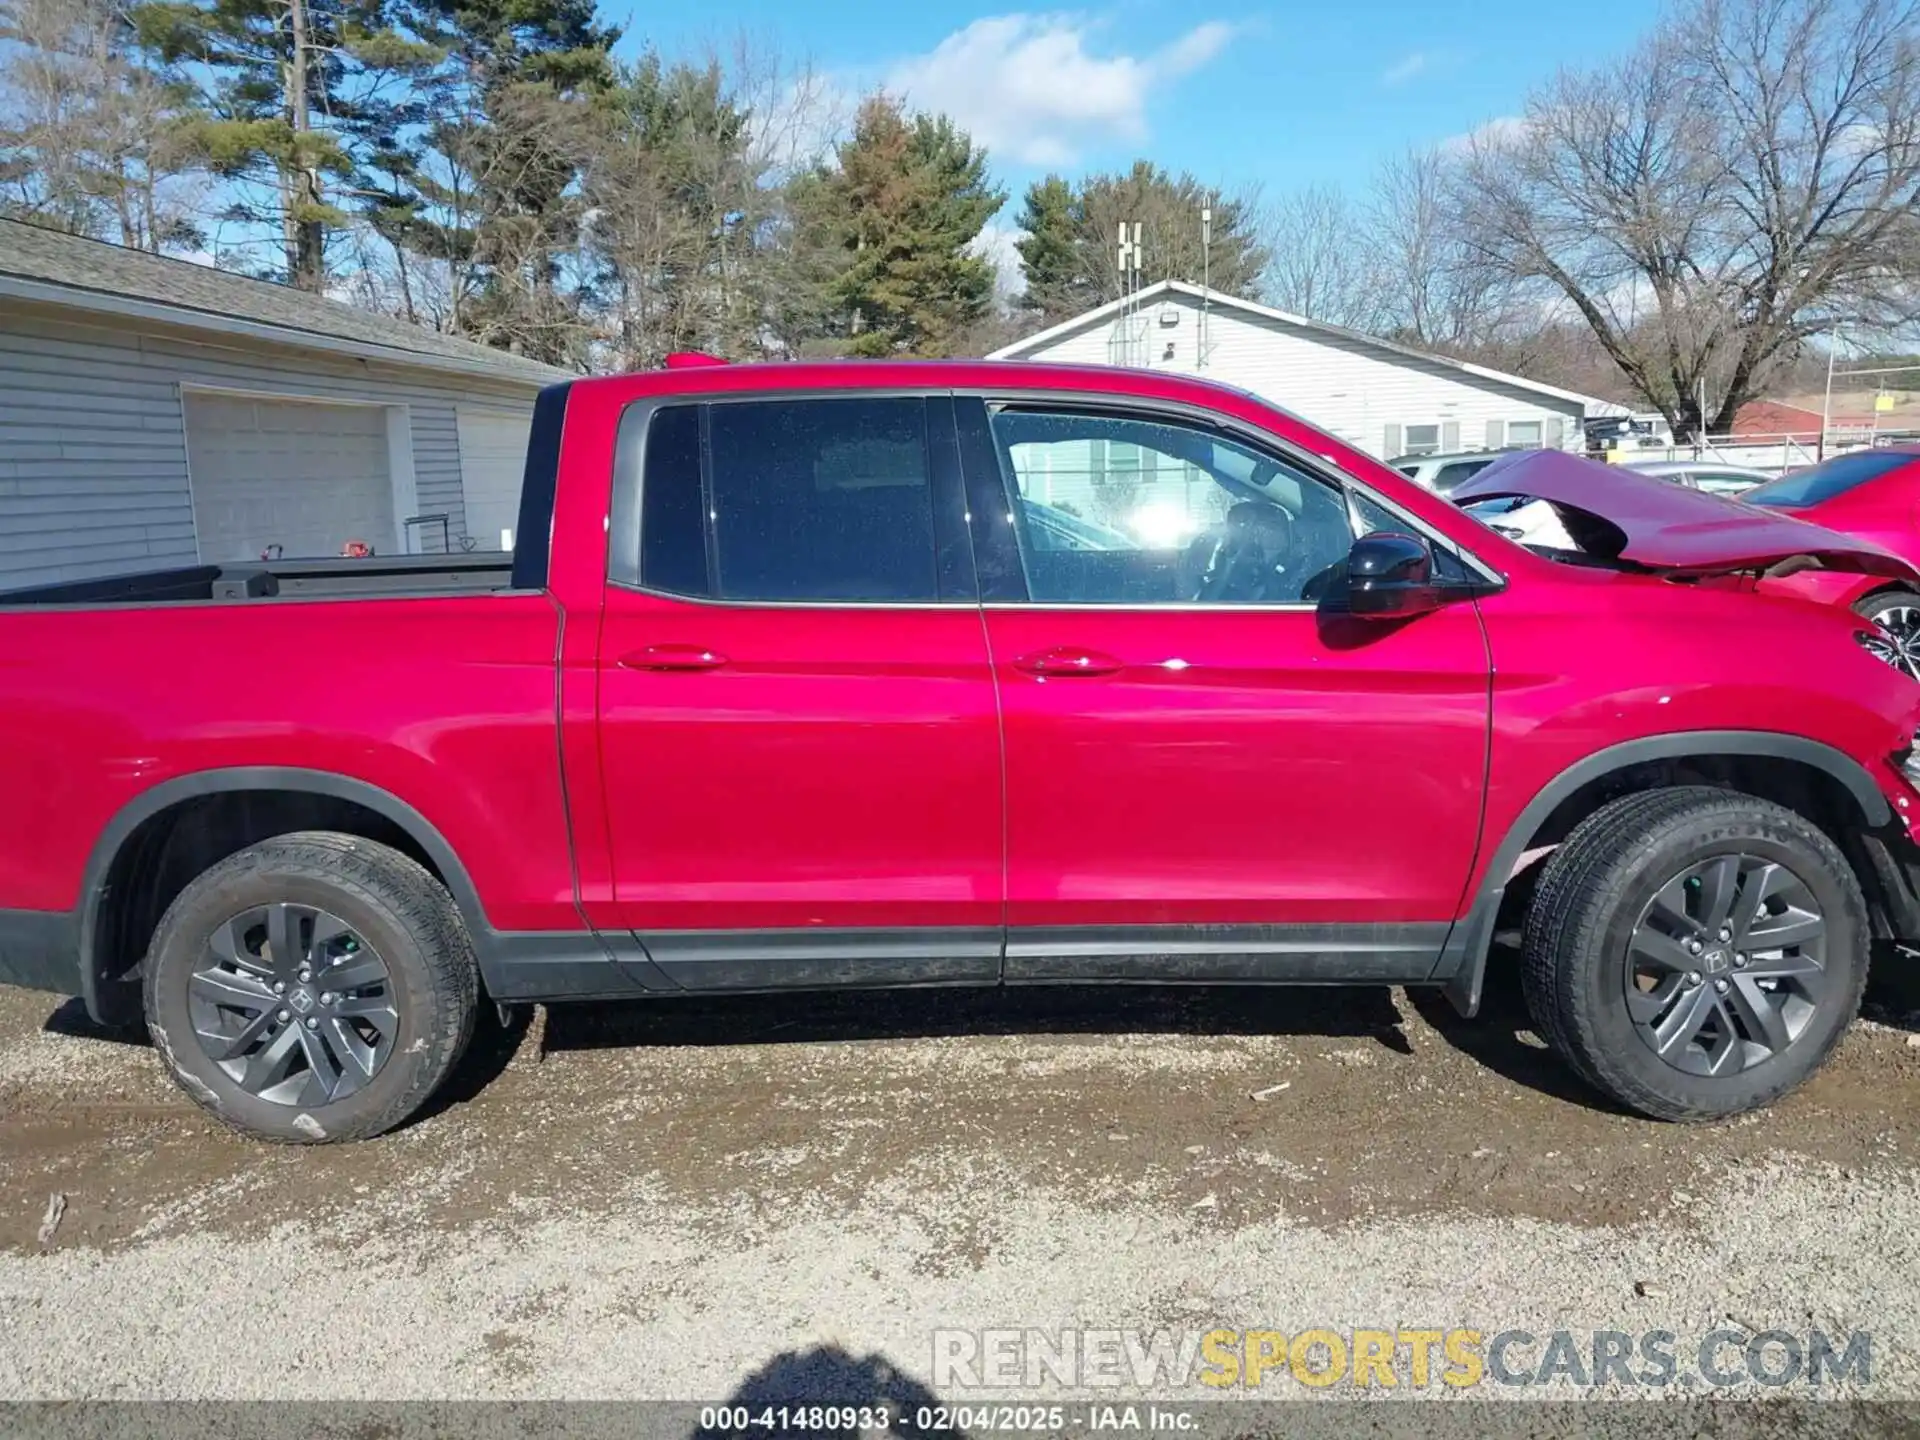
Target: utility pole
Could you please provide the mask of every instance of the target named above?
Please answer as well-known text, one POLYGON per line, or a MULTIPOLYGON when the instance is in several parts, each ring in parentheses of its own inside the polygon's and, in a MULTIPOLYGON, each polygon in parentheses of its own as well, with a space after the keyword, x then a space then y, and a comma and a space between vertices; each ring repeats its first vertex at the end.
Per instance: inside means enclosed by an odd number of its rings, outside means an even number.
POLYGON ((1197 369, 1204 371, 1207 364, 1209 346, 1210 288, 1210 256, 1212 211, 1209 204, 1201 209, 1202 267, 1202 291, 1195 364, 1197 369))
POLYGON ((1119 321, 1123 343, 1120 362, 1127 366, 1135 363, 1134 351, 1136 340, 1137 298, 1143 253, 1143 227, 1141 222, 1121 220, 1118 225, 1117 266, 1123 301, 1119 321))
POLYGON ((1821 433, 1816 447, 1816 463, 1825 459, 1825 448, 1831 421, 1831 405, 1835 363, 1838 346, 1838 336, 1837 332, 1830 338, 1825 390, 1823 401, 1821 433))

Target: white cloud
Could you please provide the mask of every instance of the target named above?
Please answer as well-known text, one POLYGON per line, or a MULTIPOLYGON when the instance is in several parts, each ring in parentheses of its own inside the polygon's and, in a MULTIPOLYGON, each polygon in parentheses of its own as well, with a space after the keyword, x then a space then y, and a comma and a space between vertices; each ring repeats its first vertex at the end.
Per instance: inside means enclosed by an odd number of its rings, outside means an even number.
POLYGON ((1477 148, 1497 149, 1518 144, 1527 134, 1530 124, 1525 117, 1516 115, 1497 116, 1472 131, 1448 137, 1441 141, 1438 148, 1444 153, 1464 155, 1477 148))
POLYGON ((1428 51, 1414 51, 1402 57, 1381 74, 1381 83, 1386 86, 1394 87, 1407 83, 1429 69, 1436 58, 1428 51))
POLYGON ((1096 56, 1087 50, 1095 25, 1074 15, 1021 13, 978 20, 947 37, 930 53, 898 62, 886 76, 885 85, 915 109, 947 113, 999 157, 1033 166, 1062 166, 1072 163, 1086 146, 1112 140, 1139 143, 1148 137, 1147 110, 1151 96, 1213 60, 1233 36, 1233 27, 1219 20, 1202 23, 1151 55, 1096 56))
POLYGON ((969 247, 973 253, 987 259, 995 269, 995 293, 1003 299, 1023 293, 1026 286, 1025 275, 1016 246, 1026 233, 1013 224, 997 220, 988 222, 969 247))

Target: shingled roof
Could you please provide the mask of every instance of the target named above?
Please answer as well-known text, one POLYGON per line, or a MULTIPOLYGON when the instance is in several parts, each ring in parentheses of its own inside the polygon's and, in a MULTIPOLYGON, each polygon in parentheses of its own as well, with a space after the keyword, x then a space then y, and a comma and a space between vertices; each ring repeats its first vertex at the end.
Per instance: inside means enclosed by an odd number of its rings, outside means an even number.
POLYGON ((138 315, 192 327, 358 355, 391 363, 539 385, 574 378, 568 371, 282 285, 9 220, 0 220, 0 295, 124 315, 138 315))

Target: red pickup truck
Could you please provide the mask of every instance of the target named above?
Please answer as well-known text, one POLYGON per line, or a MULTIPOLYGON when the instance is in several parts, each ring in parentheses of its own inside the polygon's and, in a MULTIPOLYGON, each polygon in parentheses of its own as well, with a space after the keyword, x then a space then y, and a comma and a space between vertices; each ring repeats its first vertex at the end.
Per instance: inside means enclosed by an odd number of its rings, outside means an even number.
MULTIPOLYGON (((1753 595, 1716 580, 1793 558, 1910 578, 1909 568, 1872 545, 1738 506, 1666 525, 1657 496, 1622 494, 1617 522, 1589 516, 1589 554, 1551 559, 1526 551, 1354 449, 1245 394, 1166 374, 981 363, 684 366, 554 387, 538 400, 512 564, 467 559, 200 569, 0 595, 0 980, 79 994, 102 1023, 144 1023, 178 1081, 209 1110, 247 1133, 295 1143, 372 1136, 409 1116, 456 1064, 480 1005, 804 988, 1111 982, 1371 983, 1438 986, 1472 1014, 1496 925, 1524 924, 1524 986, 1540 1031, 1593 1084, 1633 1110, 1674 1120, 1721 1116, 1769 1102, 1817 1068, 1857 1009, 1873 937, 1920 937, 1912 837, 1920 686, 1864 649, 1870 630, 1845 609, 1753 595)), ((1567 456, 1504 461, 1508 483, 1562 484, 1567 456)))

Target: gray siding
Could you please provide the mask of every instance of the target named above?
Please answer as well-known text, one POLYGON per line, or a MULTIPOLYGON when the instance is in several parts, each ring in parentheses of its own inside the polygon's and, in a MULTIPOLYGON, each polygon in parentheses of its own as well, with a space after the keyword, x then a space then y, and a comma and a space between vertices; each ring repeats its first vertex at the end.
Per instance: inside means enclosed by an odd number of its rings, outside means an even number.
MULTIPOLYGON (((466 533, 461 469, 455 405, 444 403, 410 405, 418 514, 448 514, 448 530, 455 546, 466 533)), ((414 544, 435 552, 440 548, 440 531, 437 525, 415 527, 414 544)))
POLYGON ((455 406, 463 400, 504 408, 531 407, 534 388, 420 371, 278 346, 218 343, 188 331, 124 328, 74 319, 53 308, 0 302, 0 588, 192 563, 196 557, 180 387, 193 385, 408 406, 418 513, 447 512, 455 545, 465 533, 455 406))

